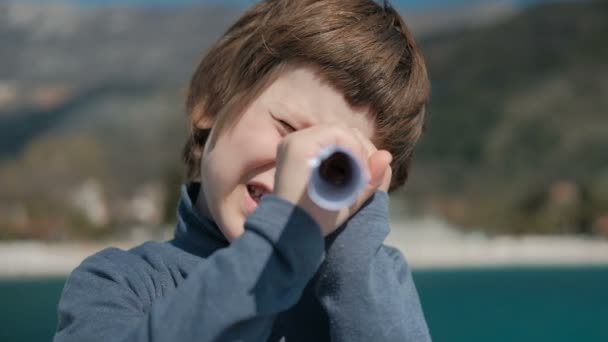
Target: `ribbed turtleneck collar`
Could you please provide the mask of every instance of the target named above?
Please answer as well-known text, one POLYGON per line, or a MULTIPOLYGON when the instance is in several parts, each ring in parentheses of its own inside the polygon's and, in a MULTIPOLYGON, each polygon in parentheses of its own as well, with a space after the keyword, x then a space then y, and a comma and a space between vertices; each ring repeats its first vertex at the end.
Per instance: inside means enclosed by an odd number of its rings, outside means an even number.
POLYGON ((180 198, 177 210, 177 222, 174 239, 174 242, 179 246, 194 254, 205 257, 211 254, 219 248, 227 247, 229 243, 215 222, 203 215, 195 205, 197 197, 199 193, 201 184, 197 182, 193 182, 182 185, 180 198))

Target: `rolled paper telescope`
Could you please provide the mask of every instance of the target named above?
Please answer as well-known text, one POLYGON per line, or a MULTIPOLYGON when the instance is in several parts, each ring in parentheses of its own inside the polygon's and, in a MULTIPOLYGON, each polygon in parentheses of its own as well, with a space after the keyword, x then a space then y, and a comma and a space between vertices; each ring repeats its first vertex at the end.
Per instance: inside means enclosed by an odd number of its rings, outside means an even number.
POLYGON ((308 195, 318 206, 327 210, 335 211, 352 205, 356 200, 361 191, 365 189, 367 183, 365 179, 363 166, 359 160, 348 150, 338 145, 330 145, 322 150, 315 158, 311 160, 311 173, 308 185, 308 195))

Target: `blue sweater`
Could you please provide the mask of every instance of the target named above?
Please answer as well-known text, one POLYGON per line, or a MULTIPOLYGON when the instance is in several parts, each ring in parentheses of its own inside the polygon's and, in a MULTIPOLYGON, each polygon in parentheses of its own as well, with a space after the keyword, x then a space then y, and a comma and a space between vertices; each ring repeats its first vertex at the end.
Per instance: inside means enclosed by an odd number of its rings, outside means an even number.
POLYGON ((245 221, 245 233, 230 245, 215 223, 202 216, 193 204, 200 184, 194 183, 182 188, 174 239, 167 242, 148 242, 127 251, 109 248, 87 258, 71 274, 65 285, 58 308, 58 325, 54 342, 194 341, 430 341, 430 337, 409 267, 398 250, 382 244, 389 231, 388 208, 389 197, 385 192, 377 191, 356 214, 334 233, 324 239, 316 222, 304 210, 272 194, 264 196, 258 207, 245 221))

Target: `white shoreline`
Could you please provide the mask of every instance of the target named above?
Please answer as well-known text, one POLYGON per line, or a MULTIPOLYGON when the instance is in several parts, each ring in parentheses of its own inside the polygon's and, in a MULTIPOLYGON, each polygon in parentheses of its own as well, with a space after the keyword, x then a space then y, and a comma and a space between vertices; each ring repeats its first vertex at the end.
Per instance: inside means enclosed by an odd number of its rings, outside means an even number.
MULTIPOLYGON (((464 234, 453 230, 437 221, 426 220, 422 221, 393 224, 393 229, 385 243, 398 248, 402 251, 411 267, 416 270, 483 267, 542 266, 581 266, 608 265, 608 239, 590 239, 574 236, 545 236, 505 237, 489 238, 479 234, 464 234)), ((65 277, 87 257, 109 246, 113 246, 125 249, 138 245, 147 239, 143 235, 129 241, 83 242, 48 243, 35 241, 29 242, 0 242, 0 278, 33 277, 65 277)))
POLYGON ((430 218, 406 222, 392 222, 392 232, 384 243, 397 247, 402 251, 412 268, 420 269, 489 267, 538 266, 586 266, 603 265, 608 266, 608 240, 599 238, 588 238, 581 236, 549 236, 527 235, 519 237, 509 236, 489 237, 480 232, 464 233, 439 220, 430 218))
POLYGON ((387 239, 387 244, 397 247, 403 252, 412 268, 417 269, 490 267, 537 266, 581 266, 608 265, 608 242, 568 237, 558 237, 554 238, 529 236, 522 238, 504 237, 480 241, 466 241, 455 243, 435 243, 427 242, 405 246, 395 242, 393 238, 387 239))

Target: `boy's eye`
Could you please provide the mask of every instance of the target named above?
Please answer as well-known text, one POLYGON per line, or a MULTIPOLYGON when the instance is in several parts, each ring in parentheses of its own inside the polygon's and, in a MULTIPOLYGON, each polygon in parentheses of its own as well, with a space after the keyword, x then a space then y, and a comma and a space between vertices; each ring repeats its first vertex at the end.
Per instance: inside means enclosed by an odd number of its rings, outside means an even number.
POLYGON ((283 120, 278 120, 280 124, 284 127, 290 132, 294 132, 296 129, 292 126, 283 120))
POLYGON ((285 121, 276 117, 275 115, 271 113, 271 115, 273 118, 275 120, 280 123, 282 127, 288 131, 288 133, 290 133, 296 131, 296 129, 291 125, 285 121))

